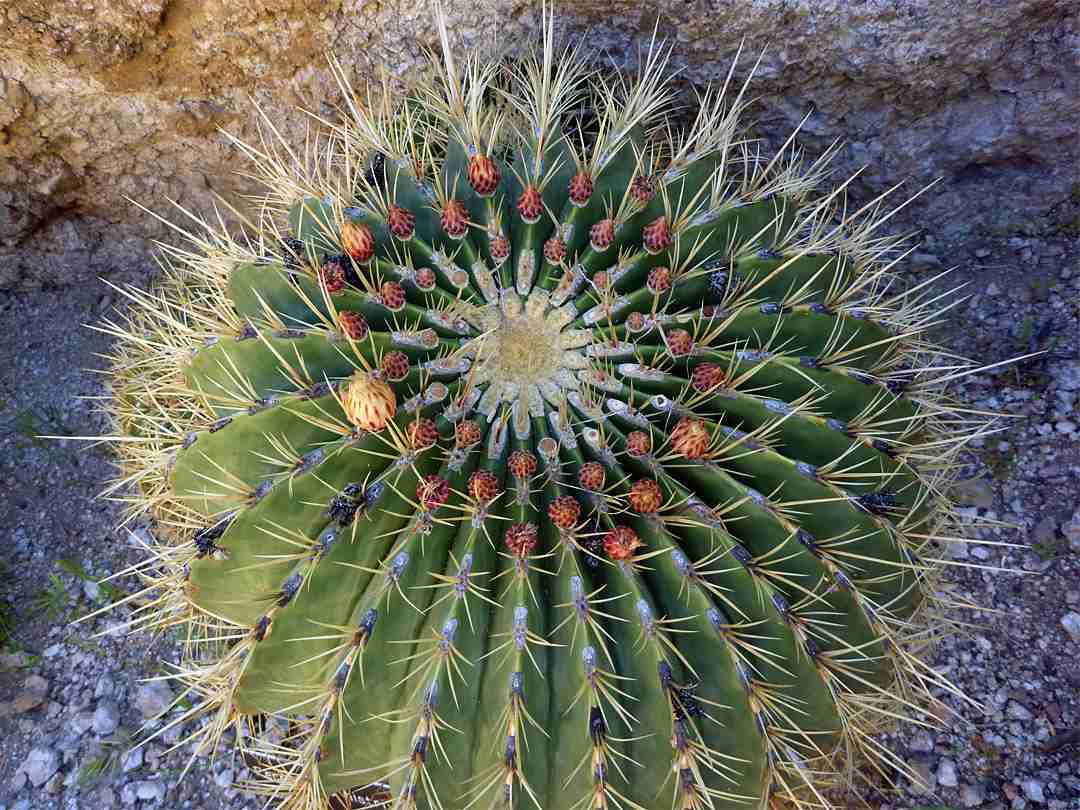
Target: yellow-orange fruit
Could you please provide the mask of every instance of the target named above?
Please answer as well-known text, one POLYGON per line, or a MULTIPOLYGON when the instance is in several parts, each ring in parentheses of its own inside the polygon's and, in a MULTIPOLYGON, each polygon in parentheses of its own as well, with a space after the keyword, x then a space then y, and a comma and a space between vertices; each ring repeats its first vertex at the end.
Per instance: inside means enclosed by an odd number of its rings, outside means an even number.
POLYGON ((375 252, 375 239, 372 229, 365 224, 347 221, 342 225, 341 234, 341 241, 344 251, 359 263, 365 263, 373 257, 375 252))
POLYGON ((342 393, 342 403, 347 417, 354 424, 364 430, 374 432, 382 430, 393 418, 396 412, 396 395, 387 383, 368 373, 358 371, 352 377, 342 393))

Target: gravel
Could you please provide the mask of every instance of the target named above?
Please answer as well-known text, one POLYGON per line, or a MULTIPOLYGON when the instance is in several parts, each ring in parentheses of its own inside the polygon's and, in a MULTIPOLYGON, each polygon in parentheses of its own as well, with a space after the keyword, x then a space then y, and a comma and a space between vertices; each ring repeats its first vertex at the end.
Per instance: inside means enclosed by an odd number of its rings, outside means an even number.
MULTIPOLYGON (((954 281, 969 281, 969 298, 952 312, 950 323, 941 327, 937 338, 987 365, 1024 352, 1045 351, 1040 357, 965 380, 955 393, 975 407, 1019 415, 1001 433, 973 442, 968 478, 958 489, 964 519, 972 525, 966 551, 953 544, 940 555, 954 565, 947 579, 960 598, 992 610, 957 610, 954 615, 969 624, 966 632, 947 637, 938 647, 932 663, 975 702, 974 707, 950 695, 943 699, 962 719, 943 717, 943 728, 932 732, 903 727, 883 737, 930 787, 928 792, 903 779, 898 793, 868 791, 867 800, 882 810, 896 810, 933 805, 994 810, 1077 810, 1080 806, 1080 443, 1074 430, 1080 389, 1080 246, 1075 236, 1043 239, 1012 233, 989 238, 989 253, 979 258, 966 240, 951 244, 931 234, 934 252, 960 268, 954 281)), ((926 277, 918 269, 909 274, 913 281, 926 277)))
MULTIPOLYGON (((129 608, 71 623, 103 605, 106 588, 92 588, 57 565, 63 559, 77 564, 96 580, 139 559, 129 531, 116 529, 121 517, 117 506, 96 497, 112 473, 107 451, 86 442, 44 440, 38 435, 98 435, 106 426, 89 398, 104 393, 98 376, 87 369, 101 367, 97 354, 108 350, 107 338, 80 325, 98 321, 107 311, 108 288, 100 284, 27 294, 0 294, 0 481, 15 483, 0 496, 0 557, 11 570, 0 578, 0 600, 15 614, 14 638, 0 649, 0 810, 155 809, 256 810, 263 803, 231 787, 246 774, 227 752, 214 762, 198 757, 186 779, 176 784, 192 753, 186 745, 168 753, 167 749, 199 726, 191 723, 128 753, 132 739, 144 722, 159 730, 166 721, 152 719, 164 710, 172 718, 175 695, 166 683, 149 680, 162 674, 162 661, 176 661, 177 651, 170 638, 144 635, 128 640, 117 629, 131 617, 129 608), (66 596, 57 614, 46 615, 35 602, 51 584, 50 575, 56 575, 66 596)), ((111 584, 133 591, 135 580, 127 576, 111 584)))

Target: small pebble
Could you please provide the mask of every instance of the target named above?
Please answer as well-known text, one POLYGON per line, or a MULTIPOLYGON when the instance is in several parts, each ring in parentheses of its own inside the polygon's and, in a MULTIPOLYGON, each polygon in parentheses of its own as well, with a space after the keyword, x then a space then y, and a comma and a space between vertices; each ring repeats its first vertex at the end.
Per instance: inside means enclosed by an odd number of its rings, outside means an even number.
POLYGON ((1022 780, 1021 787, 1025 796, 1031 801, 1041 803, 1045 802, 1044 791, 1044 787, 1042 782, 1033 778, 1022 780))
POLYGON ((1061 618, 1060 623, 1074 643, 1080 643, 1080 613, 1074 611, 1070 611, 1061 618))
POLYGON ((29 752, 19 769, 35 788, 45 785, 60 768, 60 759, 56 752, 49 748, 33 748, 29 752))
POLYGON ((968 785, 966 784, 962 786, 960 794, 961 802, 964 806, 969 808, 976 807, 982 804, 984 800, 984 793, 980 785, 968 785))
POLYGON ((114 702, 107 700, 101 700, 94 713, 92 721, 92 729, 97 736, 107 736, 113 734, 116 730, 119 724, 118 708, 114 702))
POLYGON ((944 758, 939 764, 937 773, 938 785, 945 787, 956 787, 958 783, 958 777, 955 763, 950 759, 944 758))
POLYGON ((162 681, 153 681, 140 684, 134 698, 135 704, 144 720, 150 720, 165 712, 174 701, 174 694, 168 685, 162 681))
POLYGON ((136 795, 139 800, 160 802, 164 799, 166 791, 164 783, 157 780, 142 780, 134 783, 133 787, 136 795))
POLYGON ((24 682, 21 690, 12 702, 13 713, 24 713, 36 708, 44 702, 49 686, 48 681, 39 675, 30 675, 24 682))

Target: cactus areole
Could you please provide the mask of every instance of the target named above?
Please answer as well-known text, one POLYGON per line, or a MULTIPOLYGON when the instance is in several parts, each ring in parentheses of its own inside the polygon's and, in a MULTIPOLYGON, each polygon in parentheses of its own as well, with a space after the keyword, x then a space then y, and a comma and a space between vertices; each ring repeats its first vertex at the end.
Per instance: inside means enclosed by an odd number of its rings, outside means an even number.
POLYGON ((829 156, 806 163, 792 140, 768 158, 738 128, 745 95, 738 85, 708 91, 684 131, 669 125, 668 51, 657 45, 643 53, 637 75, 615 80, 591 69, 578 48, 556 49, 547 15, 540 50, 513 62, 454 58, 446 31, 434 79, 404 95, 353 93, 336 63, 347 107, 314 136, 311 165, 271 133, 258 148, 239 143, 264 179, 268 198, 242 239, 218 229, 193 233, 196 250, 166 249, 165 278, 116 324, 113 414, 133 509, 150 512, 159 530, 142 571, 154 600, 136 614, 135 626, 179 627, 187 643, 177 674, 200 752, 234 739, 254 775, 245 786, 291 808, 355 807, 723 810, 826 803, 830 789, 850 787, 868 759, 903 769, 872 737, 900 712, 932 718, 934 689, 948 685, 917 657, 944 622, 930 543, 955 531, 946 492, 957 451, 980 425, 946 398, 946 380, 922 331, 936 316, 929 292, 896 292, 888 282, 902 243, 882 233, 883 205, 848 206, 841 191, 818 190, 829 156))

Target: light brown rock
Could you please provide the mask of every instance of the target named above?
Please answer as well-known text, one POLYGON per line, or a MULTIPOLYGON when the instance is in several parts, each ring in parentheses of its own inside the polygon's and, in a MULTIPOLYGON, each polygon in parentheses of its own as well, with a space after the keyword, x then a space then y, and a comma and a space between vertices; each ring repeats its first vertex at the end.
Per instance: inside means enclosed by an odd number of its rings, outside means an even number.
MULTIPOLYGON (((235 202, 251 186, 233 173, 242 162, 219 128, 252 140, 258 105, 289 135, 298 139, 307 123, 296 104, 330 117, 339 98, 325 61, 331 51, 358 82, 375 77, 379 65, 405 80, 423 65, 422 49, 438 44, 428 4, 371 0, 257 0, 242 4, 219 0, 90 0, 13 0, 0 18, 0 287, 80 282, 150 264, 148 239, 173 237, 126 198, 164 212, 168 198, 196 211, 206 211, 215 192, 235 202)), ((692 84, 722 79, 741 41, 748 43, 738 71, 744 77, 760 47, 769 44, 754 85, 760 134, 775 141, 812 108, 802 140, 809 153, 819 152, 838 136, 848 142, 837 162, 843 172, 870 165, 855 190, 864 197, 909 177, 915 186, 942 175, 948 181, 919 208, 919 219, 944 232, 977 228, 1034 232, 1075 226, 1080 190, 1076 175, 1080 113, 1080 35, 1073 0, 976 0, 966 3, 908 0, 850 3, 843 0, 664 0, 652 3, 568 0, 559 5, 559 29, 566 36, 587 37, 591 51, 626 65, 655 27, 675 45, 674 61, 692 84)), ((491 48, 497 40, 511 46, 535 39, 538 4, 524 0, 456 0, 447 4, 453 33, 462 47, 491 48)))
POLYGON ((38 675, 29 675, 25 681, 22 688, 16 695, 11 705, 14 713, 18 714, 27 712, 40 706, 45 700, 49 686, 45 678, 38 675))

